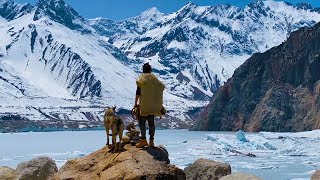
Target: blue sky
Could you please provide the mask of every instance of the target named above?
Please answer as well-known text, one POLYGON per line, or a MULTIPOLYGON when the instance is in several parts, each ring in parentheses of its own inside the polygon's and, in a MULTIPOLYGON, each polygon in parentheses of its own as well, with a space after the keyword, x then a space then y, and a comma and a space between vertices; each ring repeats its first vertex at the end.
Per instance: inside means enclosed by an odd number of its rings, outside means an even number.
MULTIPOLYGON (((186 4, 191 1, 192 2, 199 5, 209 5, 226 4, 228 3, 236 6, 243 7, 247 4, 253 0, 64 0, 69 4, 77 11, 86 18, 105 17, 114 20, 120 20, 135 16, 139 14, 143 11, 149 8, 153 7, 157 7, 161 12, 168 13, 176 11, 186 4)), ((309 3, 314 7, 320 7, 320 0, 286 0, 293 4, 300 2, 305 2, 309 3)), ((34 5, 38 0, 14 0, 22 3, 28 2, 34 5)))

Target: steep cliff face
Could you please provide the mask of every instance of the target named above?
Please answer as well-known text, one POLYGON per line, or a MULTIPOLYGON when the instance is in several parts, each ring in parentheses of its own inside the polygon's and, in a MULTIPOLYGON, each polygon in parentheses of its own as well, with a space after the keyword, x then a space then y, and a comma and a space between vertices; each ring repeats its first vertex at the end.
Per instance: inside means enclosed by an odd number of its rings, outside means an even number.
POLYGON ((198 130, 233 131, 241 129, 248 131, 305 131, 320 128, 320 33, 320 23, 311 28, 303 28, 293 33, 287 41, 276 47, 271 49, 264 53, 254 55, 236 70, 231 79, 222 87, 216 93, 198 121, 192 128, 192 130, 198 130))

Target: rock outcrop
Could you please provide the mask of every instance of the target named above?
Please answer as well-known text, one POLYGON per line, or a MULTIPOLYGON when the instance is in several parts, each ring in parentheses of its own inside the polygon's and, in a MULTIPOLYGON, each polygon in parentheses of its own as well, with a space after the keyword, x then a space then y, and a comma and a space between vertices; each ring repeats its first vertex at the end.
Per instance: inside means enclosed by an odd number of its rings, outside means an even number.
POLYGON ((190 167, 185 168, 186 178, 188 180, 217 180, 224 176, 231 174, 231 166, 228 164, 206 159, 201 159, 203 158, 199 159, 189 166, 190 167))
POLYGON ((55 163, 51 158, 45 157, 39 157, 29 161, 20 163, 17 167, 16 170, 16 179, 21 180, 47 180, 47 179, 58 171, 57 167, 55 163))
POLYGON ((9 167, 1 166, 0 167, 0 180, 14 180, 15 176, 15 170, 9 167))
POLYGON ((256 176, 248 174, 242 173, 233 173, 235 174, 228 175, 221 178, 220 180, 262 180, 262 179, 256 176))
POLYGON ((185 175, 183 171, 175 166, 168 163, 170 163, 167 151, 162 147, 138 149, 130 145, 125 145, 123 151, 118 153, 112 153, 107 146, 87 156, 70 160, 51 178, 54 180, 73 179, 81 180, 106 180, 110 179, 114 180, 123 179, 131 180, 142 179, 164 179, 181 180, 185 179, 185 175))
POLYGON ((312 175, 311 180, 320 180, 320 170, 318 170, 312 175))
POLYGON ((303 28, 291 34, 288 40, 280 45, 267 51, 268 52, 255 54, 236 70, 230 80, 216 92, 209 105, 204 109, 199 121, 194 124, 191 130, 230 131, 236 131, 241 129, 247 131, 306 131, 320 128, 320 33, 320 22, 311 28, 303 28))

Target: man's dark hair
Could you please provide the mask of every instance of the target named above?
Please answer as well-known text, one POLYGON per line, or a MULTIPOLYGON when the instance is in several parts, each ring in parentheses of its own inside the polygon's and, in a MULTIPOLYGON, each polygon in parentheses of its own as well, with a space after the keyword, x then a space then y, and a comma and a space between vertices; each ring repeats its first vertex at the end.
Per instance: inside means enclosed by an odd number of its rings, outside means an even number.
POLYGON ((150 65, 148 64, 150 63, 145 63, 143 66, 143 73, 151 73, 152 69, 150 65))

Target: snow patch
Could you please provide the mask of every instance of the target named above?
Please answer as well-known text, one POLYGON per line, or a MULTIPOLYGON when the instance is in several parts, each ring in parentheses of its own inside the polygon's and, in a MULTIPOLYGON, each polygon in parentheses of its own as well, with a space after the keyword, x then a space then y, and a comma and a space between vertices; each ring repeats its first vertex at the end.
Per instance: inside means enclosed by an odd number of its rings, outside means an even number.
POLYGON ((179 42, 175 40, 171 42, 167 47, 167 49, 176 48, 183 50, 187 49, 187 47, 185 43, 183 42, 179 42))

